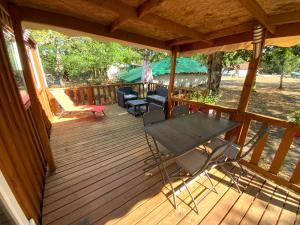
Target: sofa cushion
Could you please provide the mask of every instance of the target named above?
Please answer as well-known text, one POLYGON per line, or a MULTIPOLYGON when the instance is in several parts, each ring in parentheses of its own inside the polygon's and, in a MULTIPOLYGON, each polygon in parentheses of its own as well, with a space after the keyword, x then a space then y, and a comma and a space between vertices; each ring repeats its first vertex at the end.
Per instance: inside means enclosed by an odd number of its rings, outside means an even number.
POLYGON ((165 103, 166 101, 166 97, 165 97, 158 95, 151 95, 147 96, 147 99, 151 100, 155 102, 165 103))
POLYGON ((124 99, 127 100, 132 100, 137 99, 137 96, 132 94, 126 94, 125 96, 124 94, 124 99))

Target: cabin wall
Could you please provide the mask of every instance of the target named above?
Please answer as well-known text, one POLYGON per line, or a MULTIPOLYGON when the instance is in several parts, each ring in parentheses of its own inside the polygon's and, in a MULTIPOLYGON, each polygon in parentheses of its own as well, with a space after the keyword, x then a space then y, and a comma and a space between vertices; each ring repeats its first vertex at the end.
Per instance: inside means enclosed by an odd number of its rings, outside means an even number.
MULTIPOLYGON (((9 15, 1 1, 0 4, 1 16, 0 21, 1 28, 0 37, 0 129, 0 170, 25 215, 28 220, 33 219, 36 224, 40 224, 41 214, 41 208, 43 196, 44 181, 47 167, 47 163, 43 144, 41 140, 40 132, 36 124, 31 103, 30 98, 26 92, 26 84, 22 85, 22 70, 17 70, 16 65, 21 64, 17 54, 12 56, 12 49, 16 50, 13 40, 13 32, 10 26, 11 22, 9 19, 9 15), (5 19, 2 18, 5 14, 5 19), (12 34, 9 36, 6 34, 12 34)), ((44 118, 45 128, 48 128, 46 122, 51 125, 47 116, 45 108, 43 106, 44 118)))

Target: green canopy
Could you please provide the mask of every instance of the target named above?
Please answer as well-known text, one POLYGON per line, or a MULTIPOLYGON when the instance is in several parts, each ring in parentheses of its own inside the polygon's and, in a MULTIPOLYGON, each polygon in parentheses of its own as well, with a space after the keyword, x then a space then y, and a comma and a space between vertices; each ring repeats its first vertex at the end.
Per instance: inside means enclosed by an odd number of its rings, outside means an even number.
MULTIPOLYGON (((207 73, 208 71, 207 67, 202 65, 198 62, 190 58, 182 57, 178 57, 176 61, 176 74, 183 73, 207 73)), ((170 57, 169 57, 162 60, 155 62, 151 63, 151 66, 153 77, 164 75, 170 73, 170 66, 171 62, 170 57)), ((141 80, 142 72, 142 67, 139 67, 134 69, 120 73, 119 76, 120 79, 126 82, 135 82, 139 80, 141 80)))

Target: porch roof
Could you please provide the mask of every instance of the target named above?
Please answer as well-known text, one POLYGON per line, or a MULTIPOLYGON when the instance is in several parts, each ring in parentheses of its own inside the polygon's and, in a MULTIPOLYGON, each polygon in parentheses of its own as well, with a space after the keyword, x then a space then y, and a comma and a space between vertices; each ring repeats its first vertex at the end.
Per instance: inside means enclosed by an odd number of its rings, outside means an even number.
MULTIPOLYGON (((90 1, 78 0, 71 1, 47 0, 42 1, 34 0, 10 0, 18 6, 20 11, 19 15, 27 27, 51 27, 72 35, 91 35, 102 40, 112 40, 141 47, 148 47, 168 51, 175 46, 184 54, 193 53, 204 49, 248 42, 252 41, 252 30, 254 25, 259 23, 268 29, 268 39, 300 35, 300 0, 275 1, 271 0, 209 0, 205 1, 189 0, 109 0, 94 0, 90 1)), ((285 39, 277 39, 276 43, 280 45, 286 43, 285 39)))

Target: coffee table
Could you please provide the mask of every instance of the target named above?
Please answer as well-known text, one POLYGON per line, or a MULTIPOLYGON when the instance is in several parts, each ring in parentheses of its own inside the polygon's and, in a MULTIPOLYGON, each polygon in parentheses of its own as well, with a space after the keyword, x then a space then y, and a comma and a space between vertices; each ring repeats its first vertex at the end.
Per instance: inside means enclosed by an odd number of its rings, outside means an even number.
POLYGON ((131 114, 133 114, 135 116, 141 115, 145 112, 148 112, 148 107, 149 103, 147 101, 143 100, 130 100, 126 102, 127 107, 127 111, 131 114))

